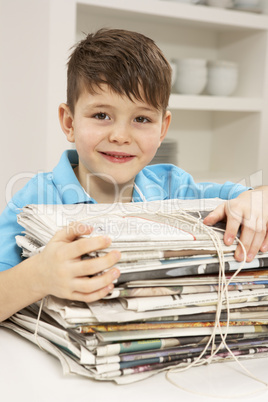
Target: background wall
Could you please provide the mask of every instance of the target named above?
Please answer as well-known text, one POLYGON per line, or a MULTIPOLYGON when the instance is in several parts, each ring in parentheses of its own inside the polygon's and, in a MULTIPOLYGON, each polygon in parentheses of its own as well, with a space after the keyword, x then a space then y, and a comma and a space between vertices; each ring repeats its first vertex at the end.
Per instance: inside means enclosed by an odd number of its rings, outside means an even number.
POLYGON ((44 151, 46 139, 47 93, 46 87, 47 81, 47 70, 41 66, 46 64, 48 56, 47 26, 48 10, 44 2, 37 2, 33 0, 16 1, 12 0, 8 2, 1 0, 0 19, 0 101, 1 135, 0 186, 1 190, 0 197, 0 205, 1 211, 5 204, 5 191, 9 181, 14 183, 14 190, 20 187, 26 179, 39 169, 45 169, 45 155, 44 151))
POLYGON ((70 41, 66 32, 65 16, 68 18, 68 0, 65 0, 67 16, 64 12, 64 2, 45 0, 0 0, 0 119, 1 123, 0 196, 0 212, 4 208, 11 195, 25 184, 27 180, 39 171, 52 169, 59 158, 61 151, 69 146, 57 122, 57 108, 60 103, 65 101, 65 75, 61 73, 61 80, 57 79, 56 85, 53 81, 54 74, 64 70, 67 59, 68 49, 73 42, 73 33, 70 29, 70 41), (64 48, 61 53, 56 51, 58 41, 62 40, 64 35, 64 48), (54 12, 53 7, 59 7, 58 13, 54 12), (55 146, 51 146, 53 137, 55 146), (54 20, 55 15, 61 16, 54 20), (61 29, 63 24, 65 29, 61 29))

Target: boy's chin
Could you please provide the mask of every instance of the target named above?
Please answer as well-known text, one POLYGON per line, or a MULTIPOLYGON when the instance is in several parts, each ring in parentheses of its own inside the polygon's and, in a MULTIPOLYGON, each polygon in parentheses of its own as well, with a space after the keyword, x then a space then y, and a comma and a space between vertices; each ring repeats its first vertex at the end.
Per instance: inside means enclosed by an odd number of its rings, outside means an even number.
POLYGON ((114 179, 113 183, 115 187, 117 186, 118 188, 123 189, 124 189, 124 187, 130 188, 128 187, 133 187, 134 182, 135 178, 136 177, 133 177, 129 178, 122 179, 114 178, 114 179))

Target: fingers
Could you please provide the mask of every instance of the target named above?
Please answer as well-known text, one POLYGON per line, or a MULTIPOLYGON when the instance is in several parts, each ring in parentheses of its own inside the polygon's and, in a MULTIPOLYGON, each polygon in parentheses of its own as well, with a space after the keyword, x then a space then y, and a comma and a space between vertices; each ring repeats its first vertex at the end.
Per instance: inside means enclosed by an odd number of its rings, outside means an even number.
POLYGON ((84 293, 74 292, 71 297, 68 298, 71 300, 73 300, 81 302, 90 303, 101 299, 108 295, 111 290, 113 289, 113 285, 111 285, 91 293, 84 293))
POLYGON ((120 260, 121 256, 120 252, 116 250, 113 250, 106 254, 105 256, 93 258, 91 259, 87 259, 80 261, 73 266, 73 275, 77 277, 83 277, 95 275, 107 269, 112 267, 120 260))
POLYGON ((241 224, 241 220, 243 219, 236 219, 229 216, 228 216, 227 220, 226 227, 224 235, 224 242, 227 246, 233 244, 234 240, 236 237, 241 224))
POLYGON ((242 217, 232 212, 230 204, 226 202, 215 208, 215 210, 208 214, 206 218, 204 219, 203 223, 210 226, 214 225, 218 222, 223 220, 227 218, 226 226, 224 236, 224 243, 227 245, 231 245, 236 237, 240 226, 241 225, 242 217))
POLYGON ((81 236, 86 235, 92 233, 93 229, 91 226, 84 224, 80 222, 74 222, 69 225, 58 231, 53 237, 54 241, 58 241, 71 242, 81 236))
POLYGON ((107 248, 111 244, 111 240, 109 237, 103 236, 90 237, 90 238, 83 237, 79 238, 81 236, 91 234, 94 228, 79 222, 75 222, 68 226, 57 232, 53 238, 53 242, 62 242, 67 244, 61 248, 59 258, 62 258, 71 260, 79 258, 83 255, 90 253, 90 252, 107 248))
POLYGON ((116 268, 112 268, 100 275, 92 277, 75 277, 65 288, 64 294, 64 298, 71 300, 81 301, 89 303, 100 299, 106 296, 114 287, 113 283, 120 275, 120 271, 116 268))
POLYGON ((82 278, 77 278, 75 284, 75 289, 72 293, 71 298, 74 300, 83 301, 89 303, 100 299, 104 297, 112 290, 114 286, 112 282, 116 280, 120 275, 120 270, 114 268, 98 276, 91 278, 86 277, 82 278))
POLYGON ((258 251, 258 247, 257 242, 258 241, 257 236, 255 236, 255 232, 252 230, 248 228, 243 227, 241 231, 240 240, 244 247, 244 249, 242 247, 240 244, 237 247, 234 256, 237 261, 243 261, 245 257, 245 255, 244 251, 245 248, 246 256, 246 261, 248 262, 252 260, 258 251), (251 254, 248 253, 251 248, 251 254), (254 250, 257 248, 256 253, 254 250), (254 240, 255 237, 255 241, 254 240))
MULTIPOLYGON (((265 252, 265 248, 267 247, 268 243, 267 231, 266 228, 262 227, 262 221, 256 219, 255 225, 243 225, 241 232, 240 239, 244 246, 247 253, 247 257, 246 261, 248 262, 252 261, 258 252, 261 251, 265 252)), ((236 250, 235 257, 238 261, 242 261, 244 257, 244 254, 241 246, 239 245, 236 250)))
POLYGON ((262 252, 267 252, 268 250, 268 226, 266 229, 266 234, 260 250, 262 252))
POLYGON ((81 259, 82 256, 91 252, 106 248, 111 244, 111 239, 105 236, 91 237, 80 237, 92 233, 92 228, 78 222, 59 230, 40 254, 43 268, 49 279, 47 282, 47 294, 52 294, 58 297, 74 300, 84 300, 90 302, 101 298, 108 294, 113 287, 113 283, 120 274, 119 270, 113 267, 120 260, 121 256, 119 251, 113 250, 101 257, 85 259, 81 259))
MULTIPOLYGON (((258 215, 252 212, 251 215, 247 215, 239 217, 237 214, 234 219, 234 217, 230 215, 228 216, 225 234, 224 237, 224 241, 227 246, 233 243, 233 241, 237 235, 240 225, 241 227, 241 232, 239 238, 243 245, 247 255, 246 260, 248 262, 252 261, 255 257, 257 253, 261 250, 262 244, 264 248, 263 252, 268 245, 267 231, 266 228, 263 224, 263 220, 261 215, 258 215)), ((235 252, 235 257, 237 261, 242 261, 244 258, 244 252, 242 247, 239 243, 235 252)))
MULTIPOLYGON (((219 221, 227 218, 226 227, 224 237, 224 242, 227 246, 233 244, 234 240, 238 235, 238 232, 241 226, 240 242, 242 242, 247 254, 246 262, 251 262, 259 251, 266 252, 268 251, 268 233, 267 228, 264 224, 265 220, 263 218, 259 208, 254 209, 250 209, 243 204, 239 199, 235 199, 222 204, 209 214, 204 220, 204 224, 213 225, 219 221)), ((244 252, 242 247, 239 243, 234 255, 237 261, 243 261, 244 257, 244 252)))
POLYGON ((65 258, 71 259, 75 259, 79 258, 84 255, 92 252, 95 251, 107 248, 111 243, 111 239, 109 237, 103 236, 96 236, 98 237, 81 238, 69 244, 64 248, 65 254, 65 258))

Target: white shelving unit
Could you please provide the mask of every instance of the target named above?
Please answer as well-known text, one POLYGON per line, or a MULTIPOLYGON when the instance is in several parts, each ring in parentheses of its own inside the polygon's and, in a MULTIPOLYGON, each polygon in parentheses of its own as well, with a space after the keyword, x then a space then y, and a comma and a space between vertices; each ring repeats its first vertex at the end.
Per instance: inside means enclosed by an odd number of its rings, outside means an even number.
POLYGON ((222 59, 234 61, 239 64, 239 84, 233 97, 214 97, 206 95, 188 96, 172 93, 169 104, 173 117, 169 136, 177 139, 179 152, 178 159, 180 166, 193 174, 196 180, 211 180, 224 181, 228 179, 238 181, 242 180, 252 185, 268 183, 268 159, 265 151, 268 147, 268 124, 267 120, 268 102, 268 15, 246 12, 157 0, 128 2, 123 0, 110 1, 84 0, 76 2, 76 40, 83 38, 82 32, 93 31, 101 27, 116 27, 139 31, 153 38, 169 59, 181 57, 192 57, 210 59, 222 59))
POLYGON ((188 96, 172 93, 170 99, 169 104, 169 108, 174 111, 175 110, 192 110, 215 111, 222 111, 245 112, 262 112, 265 106, 261 98, 245 97, 219 97, 203 95, 201 96, 196 96, 188 95, 188 96))
POLYGON ((8 157, 1 159, 7 176, 22 170, 27 171, 49 170, 55 166, 62 151, 69 146, 59 128, 57 112, 58 105, 66 99, 66 64, 71 46, 84 36, 83 32, 91 32, 103 27, 123 28, 138 31, 154 39, 169 59, 184 57, 204 58, 209 60, 224 59, 239 63, 239 82, 236 92, 230 97, 214 97, 204 94, 197 96, 186 96, 172 93, 169 105, 172 112, 172 124, 168 135, 178 141, 178 161, 180 166, 194 175, 196 181, 207 180, 223 181, 227 180, 242 181, 252 185, 268 183, 268 159, 266 155, 268 148, 268 15, 179 3, 163 0, 136 0, 131 2, 126 0, 50 0, 43 1, 29 0, 0 0, 2 41, 1 54, 6 63, 1 65, 4 74, 1 82, 2 110, 7 110, 2 128, 6 134, 4 146, 14 152, 14 143, 24 143, 29 150, 26 157, 18 149, 11 169, 8 157), (8 118, 8 111, 13 111, 13 101, 16 97, 22 118, 8 118), (41 138, 40 148, 34 153, 30 152, 30 145, 41 138), (6 81, 8 70, 12 71, 12 81, 6 81), (11 33, 15 39, 11 46, 7 46, 11 33))

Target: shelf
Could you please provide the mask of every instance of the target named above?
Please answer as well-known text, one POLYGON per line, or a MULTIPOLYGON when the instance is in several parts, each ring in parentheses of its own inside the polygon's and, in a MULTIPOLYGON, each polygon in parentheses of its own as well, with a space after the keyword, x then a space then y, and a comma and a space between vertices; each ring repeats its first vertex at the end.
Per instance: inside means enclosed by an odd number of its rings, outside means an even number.
POLYGON ((268 30, 268 15, 257 14, 234 10, 221 9, 214 7, 177 3, 169 1, 153 0, 142 1, 138 0, 132 2, 128 2, 124 0, 101 0, 81 0, 77 2, 79 8, 84 7, 83 11, 87 12, 86 8, 89 6, 91 11, 102 9, 102 13, 116 14, 119 17, 131 13, 134 18, 142 19, 143 17, 147 20, 153 18, 155 22, 162 22, 167 19, 169 23, 183 24, 184 23, 204 26, 218 30, 231 28, 235 29, 268 30))
POLYGON ((198 96, 187 95, 171 94, 170 98, 169 107, 172 110, 192 110, 221 111, 244 112, 261 112, 263 109, 263 103, 262 99, 258 98, 227 97, 205 96, 200 95, 198 96))

